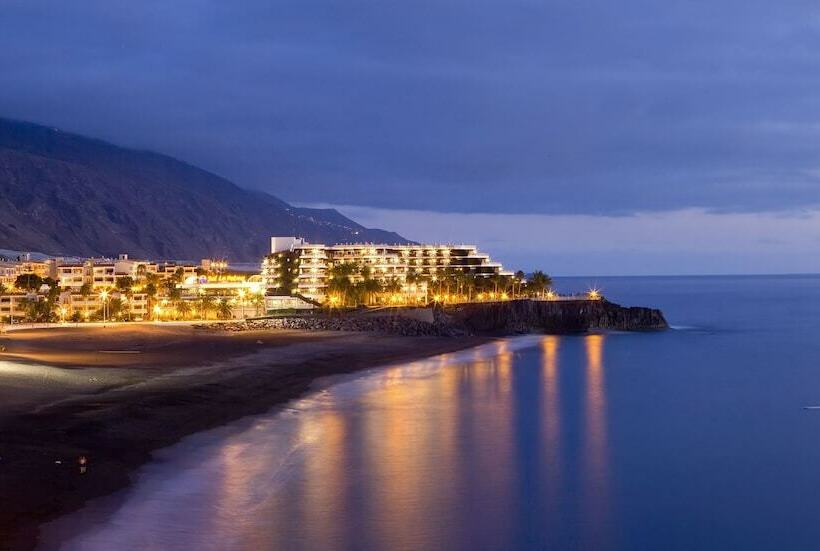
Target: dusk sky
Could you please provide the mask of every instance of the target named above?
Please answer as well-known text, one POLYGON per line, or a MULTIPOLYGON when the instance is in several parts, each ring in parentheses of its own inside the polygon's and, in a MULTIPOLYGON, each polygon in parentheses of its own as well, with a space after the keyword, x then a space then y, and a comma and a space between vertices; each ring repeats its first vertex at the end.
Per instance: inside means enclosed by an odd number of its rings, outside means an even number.
POLYGON ((334 2, 323 0, 218 2, 201 0, 48 2, 5 0, 0 25, 0 116, 29 120, 131 146, 163 152, 223 175, 242 186, 262 189, 299 205, 333 205, 364 224, 395 230, 415 240, 474 242, 512 267, 541 268, 553 274, 651 274, 820 272, 820 8, 816 2, 724 1, 720 2, 473 0, 334 2))

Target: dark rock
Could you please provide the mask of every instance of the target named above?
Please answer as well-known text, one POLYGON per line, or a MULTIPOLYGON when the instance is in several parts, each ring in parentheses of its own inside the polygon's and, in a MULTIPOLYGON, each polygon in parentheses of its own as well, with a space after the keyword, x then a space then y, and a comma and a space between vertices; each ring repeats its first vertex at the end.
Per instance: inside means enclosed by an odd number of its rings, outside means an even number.
POLYGON ((369 332, 407 336, 440 336, 455 337, 467 335, 505 335, 531 333, 561 334, 583 332, 594 329, 633 331, 661 330, 669 327, 660 310, 638 307, 626 308, 607 301, 548 301, 516 300, 503 302, 462 304, 433 308, 433 323, 402 316, 402 308, 392 309, 389 314, 363 316, 352 314, 294 316, 218 323, 205 326, 220 330, 233 331, 272 329, 369 332))
POLYGON ((514 300, 502 302, 461 304, 447 306, 437 310, 436 317, 444 323, 462 327, 470 333, 502 335, 537 332, 556 334, 584 332, 593 329, 640 331, 665 329, 669 326, 660 310, 640 307, 623 307, 605 300, 552 301, 514 300))

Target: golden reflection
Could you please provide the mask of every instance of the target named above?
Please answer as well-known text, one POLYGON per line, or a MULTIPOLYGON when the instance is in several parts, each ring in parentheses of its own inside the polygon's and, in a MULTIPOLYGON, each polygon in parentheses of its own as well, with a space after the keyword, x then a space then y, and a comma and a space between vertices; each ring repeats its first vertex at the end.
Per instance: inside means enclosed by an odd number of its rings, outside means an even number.
POLYGON ((547 466, 552 476, 557 476, 560 471, 560 404, 558 384, 558 349, 561 337, 553 336, 546 336, 541 340, 543 377, 545 388, 543 407, 543 413, 545 436, 544 442, 546 449, 547 466))
POLYGON ((504 394, 505 396, 509 394, 511 386, 513 355, 510 349, 508 341, 502 340, 497 343, 497 357, 494 363, 496 375, 495 380, 497 384, 496 390, 504 394))
POLYGON ((368 394, 364 423, 363 446, 366 455, 365 466, 373 483, 368 486, 371 518, 377 529, 374 535, 376 548, 401 548, 428 547, 447 538, 446 523, 439 524, 440 533, 433 529, 425 535, 431 540, 425 545, 419 539, 418 526, 436 527, 435 519, 444 519, 457 505, 457 479, 449 468, 458 464, 456 454, 458 411, 457 395, 461 372, 447 365, 453 358, 441 357, 435 377, 414 379, 412 366, 396 369, 396 384, 388 384, 368 394))
POLYGON ((224 514, 216 517, 220 532, 238 538, 248 537, 241 529, 241 523, 236 522, 239 516, 249 508, 249 496, 253 485, 262 469, 267 467, 263 454, 248 453, 247 445, 235 440, 229 440, 219 451, 219 469, 216 474, 219 478, 217 487, 218 497, 216 501, 224 514))
POLYGON ((585 505, 588 522, 587 528, 584 532, 585 537, 590 539, 590 547, 602 547, 607 540, 609 501, 609 477, 606 404, 605 372, 603 358, 605 335, 595 334, 584 337, 587 360, 586 369, 585 407, 585 459, 584 463, 585 483, 585 505))
POLYGON ((301 497, 304 505, 302 509, 311 515, 311 529, 308 534, 311 548, 340 545, 345 535, 345 527, 339 523, 340 512, 345 510, 346 494, 346 462, 345 445, 348 435, 345 416, 335 408, 317 415, 303 415, 304 424, 311 425, 304 432, 317 434, 321 451, 315 450, 306 454, 304 468, 304 491, 301 497))

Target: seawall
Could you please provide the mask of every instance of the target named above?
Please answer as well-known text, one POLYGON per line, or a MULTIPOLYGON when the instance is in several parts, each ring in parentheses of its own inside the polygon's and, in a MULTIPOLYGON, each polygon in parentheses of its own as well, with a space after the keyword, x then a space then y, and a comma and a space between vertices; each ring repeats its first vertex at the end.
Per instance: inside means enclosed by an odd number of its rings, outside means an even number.
POLYGON ((523 299, 500 302, 487 302, 416 308, 401 307, 270 318, 212 324, 213 328, 234 331, 261 329, 289 329, 315 331, 348 331, 410 336, 498 336, 531 333, 564 334, 600 330, 643 331, 666 329, 668 325, 660 310, 640 307, 623 307, 605 300, 541 301, 523 299))

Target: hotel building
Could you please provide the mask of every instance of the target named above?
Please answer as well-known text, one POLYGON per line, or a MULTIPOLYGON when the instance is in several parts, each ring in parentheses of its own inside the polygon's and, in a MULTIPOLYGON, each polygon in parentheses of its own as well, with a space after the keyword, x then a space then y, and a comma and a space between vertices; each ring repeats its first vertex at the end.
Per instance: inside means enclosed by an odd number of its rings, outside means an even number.
POLYGON ((513 276, 512 272, 505 271, 500 263, 493 262, 487 254, 481 253, 474 245, 429 245, 413 244, 401 245, 379 244, 340 244, 328 245, 307 243, 304 239, 293 237, 272 237, 271 242, 271 255, 263 261, 262 274, 266 287, 275 295, 280 287, 281 264, 286 253, 293 253, 295 261, 292 269, 296 270, 294 292, 321 302, 325 298, 330 267, 345 263, 354 263, 368 267, 373 278, 383 284, 396 280, 406 292, 412 290, 424 295, 427 283, 447 273, 460 272, 470 274, 476 277, 513 276))

